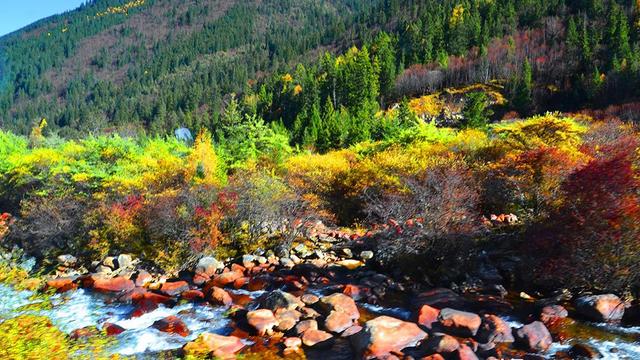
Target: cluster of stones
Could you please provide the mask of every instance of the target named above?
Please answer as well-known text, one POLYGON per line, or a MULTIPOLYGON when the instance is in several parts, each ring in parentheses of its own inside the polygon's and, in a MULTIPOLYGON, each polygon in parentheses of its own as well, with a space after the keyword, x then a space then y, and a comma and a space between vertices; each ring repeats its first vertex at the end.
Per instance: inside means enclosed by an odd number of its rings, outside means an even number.
MULTIPOLYGON (((117 300, 132 303, 135 307, 130 317, 137 317, 154 310, 161 304, 171 306, 180 301, 193 301, 228 307, 235 326, 246 329, 249 336, 276 342, 284 354, 298 353, 307 348, 330 348, 337 339, 348 340, 358 357, 389 359, 409 357, 427 359, 500 359, 514 354, 523 355, 546 352, 568 319, 568 310, 557 304, 544 305, 534 321, 515 329, 496 314, 470 312, 465 300, 450 289, 436 289, 413 296, 415 309, 412 320, 387 316, 380 316, 364 319, 356 302, 378 303, 390 289, 405 292, 404 288, 386 276, 362 267, 375 256, 370 250, 355 254, 348 248, 335 246, 336 239, 350 239, 349 234, 331 234, 319 242, 320 246, 299 244, 282 258, 268 252, 263 255, 245 255, 233 262, 226 264, 212 257, 202 257, 191 271, 172 279, 136 268, 139 262, 126 254, 106 258, 92 265, 92 274, 78 267, 76 259, 68 255, 59 257, 58 276, 47 281, 47 287, 62 292, 82 287, 113 295, 117 300), (231 289, 242 289, 254 291, 271 289, 254 302, 240 299, 231 289), (335 281, 331 276, 336 268, 353 275, 347 283, 335 281), (312 285, 323 284, 320 291, 311 291, 312 285)), ((239 336, 205 333, 183 347, 184 355, 233 357, 249 343, 239 336)), ((574 302, 576 313, 590 320, 604 322, 621 321, 626 306, 618 297, 609 294, 578 297, 574 302)), ((171 316, 154 322, 153 328, 186 337, 192 332, 179 317, 171 316)), ((599 355, 587 346, 579 345, 556 357, 568 356, 595 357, 599 355)), ((109 335, 117 335, 127 330, 107 322, 102 329, 109 335)))

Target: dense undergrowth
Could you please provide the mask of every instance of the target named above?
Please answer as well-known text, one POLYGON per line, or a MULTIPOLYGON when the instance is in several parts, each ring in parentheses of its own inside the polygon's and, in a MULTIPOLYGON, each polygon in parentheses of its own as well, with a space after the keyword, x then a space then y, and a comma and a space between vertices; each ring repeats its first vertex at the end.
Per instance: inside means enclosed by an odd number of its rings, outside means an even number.
POLYGON ((244 137, 244 143, 232 145, 247 150, 239 158, 227 142, 214 144, 209 133, 201 132, 192 145, 170 138, 125 138, 114 135, 71 140, 43 136, 37 127, 29 138, 0 131, 0 197, 5 210, 14 216, 3 216, 3 244, 14 244, 43 261, 63 253, 73 253, 88 260, 120 252, 131 252, 168 271, 175 271, 203 252, 227 256, 266 247, 289 246, 306 220, 320 219, 336 225, 367 229, 386 223, 418 222, 420 230, 379 239, 383 265, 392 266, 412 257, 422 262, 427 257, 435 270, 442 271, 460 252, 469 252, 480 239, 484 245, 498 232, 510 234, 508 248, 525 256, 528 282, 549 287, 628 289, 638 284, 633 270, 640 260, 637 242, 640 226, 637 135, 634 129, 619 121, 597 122, 585 116, 567 116, 551 113, 517 121, 503 122, 480 128, 445 128, 415 120, 409 125, 397 123, 383 140, 362 142, 347 148, 322 154, 293 150, 284 142, 261 140, 278 138, 277 132, 262 126, 268 136, 244 137), (491 226, 490 214, 516 214, 518 222, 509 226, 491 226))

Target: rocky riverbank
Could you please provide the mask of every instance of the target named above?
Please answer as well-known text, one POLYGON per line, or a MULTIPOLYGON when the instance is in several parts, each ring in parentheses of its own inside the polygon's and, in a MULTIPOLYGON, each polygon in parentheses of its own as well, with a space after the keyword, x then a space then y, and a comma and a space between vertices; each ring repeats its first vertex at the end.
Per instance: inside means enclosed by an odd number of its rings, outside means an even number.
MULTIPOLYGON (((105 258, 86 269, 71 255, 59 256, 56 274, 47 279, 45 288, 64 296, 78 292, 97 294, 106 302, 119 307, 117 321, 104 321, 111 316, 105 313, 95 325, 106 334, 128 342, 127 333, 148 329, 166 334, 170 342, 162 347, 136 345, 121 353, 149 355, 161 350, 175 349, 171 356, 192 355, 198 357, 232 358, 240 354, 268 358, 276 356, 343 359, 359 358, 488 359, 513 358, 633 358, 640 353, 640 346, 635 345, 640 329, 621 325, 635 323, 636 308, 612 294, 577 296, 565 293, 549 298, 539 298, 523 293, 511 293, 500 285, 461 289, 431 288, 404 280, 398 280, 376 270, 374 253, 368 250, 356 251, 358 238, 339 232, 316 234, 306 242, 295 244, 287 255, 279 258, 272 251, 221 261, 207 255, 173 277, 145 269, 138 260, 126 254, 105 258)), ((71 336, 91 336, 90 328, 69 329, 71 336)))

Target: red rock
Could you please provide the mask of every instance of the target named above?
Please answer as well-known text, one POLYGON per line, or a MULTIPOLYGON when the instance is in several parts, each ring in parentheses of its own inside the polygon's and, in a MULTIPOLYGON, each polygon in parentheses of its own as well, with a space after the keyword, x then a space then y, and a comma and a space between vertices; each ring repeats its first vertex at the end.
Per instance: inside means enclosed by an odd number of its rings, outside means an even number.
POLYGON ((244 287, 244 286, 248 284, 250 279, 247 277, 243 277, 236 279, 233 283, 233 287, 236 289, 240 289, 244 287))
POLYGON ((216 357, 225 359, 231 357, 245 346, 239 337, 231 336, 225 336, 209 333, 203 333, 194 341, 187 343, 183 348, 185 355, 192 356, 200 358, 209 355, 216 357))
POLYGON ((494 343, 494 344, 501 343, 512 343, 514 340, 510 326, 503 320, 499 317, 495 315, 484 315, 481 325, 477 333, 476 338, 478 342, 483 344, 494 343))
POLYGON ((329 314, 325 320, 324 325, 326 329, 331 332, 338 333, 342 332, 353 325, 353 320, 347 313, 340 311, 334 311, 329 314))
POLYGON ((344 330, 346 331, 342 332, 341 337, 349 337, 354 335, 360 332, 363 328, 363 327, 358 325, 354 325, 344 330))
POLYGON ((180 335, 184 337, 189 335, 190 332, 185 323, 179 318, 175 316, 169 316, 159 320, 153 323, 153 327, 163 332, 172 333, 180 335))
POLYGON ((158 308, 158 303, 155 302, 151 300, 145 299, 142 300, 138 302, 137 301, 136 307, 133 312, 132 311, 131 317, 139 317, 146 313, 150 313, 158 308))
POLYGON ((215 305, 219 305, 228 306, 232 304, 233 300, 229 293, 223 289, 218 287, 213 286, 209 290, 208 294, 207 299, 211 304, 215 305))
POLYGON ((319 301, 319 297, 315 295, 311 294, 303 294, 300 299, 304 304, 308 305, 312 305, 318 302, 319 301))
POLYGON ((176 296, 185 291, 189 290, 189 284, 185 281, 177 281, 173 282, 164 282, 160 288, 160 292, 169 296, 176 296))
POLYGON ((214 286, 221 287, 223 287, 229 284, 231 284, 238 279, 244 276, 243 275, 243 274, 239 272, 231 271, 230 272, 226 272, 218 275, 213 278, 210 283, 214 286))
POLYGON ((548 330, 543 323, 539 321, 535 321, 518 329, 516 332, 516 336, 519 344, 523 345, 526 350, 535 351, 545 351, 549 348, 553 341, 551 336, 548 330))
POLYGON ((202 300, 204 299, 204 295, 202 291, 194 289, 190 290, 189 290, 182 292, 181 297, 182 299, 190 301, 195 301, 202 300))
POLYGON ((295 310, 278 309, 275 314, 276 319, 278 324, 276 328, 280 331, 287 331, 295 327, 302 315, 299 311, 295 310))
POLYGON ((591 320, 603 322, 617 322, 621 320, 624 314, 625 309, 625 305, 620 298, 612 294, 607 294, 603 295, 592 295, 580 297, 576 301, 576 311, 591 320))
POLYGON ((461 344, 455 355, 457 360, 478 360, 478 358, 474 352, 469 346, 462 344, 461 344))
POLYGON ((399 352, 408 347, 413 347, 418 345, 421 341, 427 337, 427 334, 423 331, 414 323, 406 322, 387 316, 379 316, 377 318, 367 321, 363 330, 350 338, 355 349, 360 353, 367 358, 373 358, 394 352, 399 352))
POLYGON ((336 293, 331 295, 323 297, 320 300, 324 308, 329 310, 326 312, 335 311, 339 311, 344 313, 350 318, 354 320, 359 319, 360 315, 359 311, 355 302, 352 298, 346 295, 340 293, 336 293))
POLYGON ((193 278, 192 281, 195 285, 200 285, 204 284, 210 280, 210 279, 209 275, 202 273, 196 273, 193 278))
POLYGON ((258 309, 260 310, 249 311, 246 316, 249 324, 257 330, 258 334, 262 336, 271 331, 278 323, 272 311, 267 309, 258 309))
POLYGON ((432 329, 432 324, 438 321, 438 316, 440 312, 439 310, 428 305, 423 305, 420 309, 418 316, 418 323, 428 329, 432 329))
POLYGON ((562 319, 567 318, 568 312, 563 306, 559 305, 550 305, 545 307, 541 310, 540 319, 546 326, 553 325, 562 319))
POLYGON ((250 279, 248 286, 248 290, 251 291, 255 291, 264 290, 269 284, 269 282, 266 278, 262 277, 257 278, 255 277, 250 279))
POLYGON ((231 265, 231 271, 234 272, 244 273, 246 270, 248 268, 241 265, 235 263, 231 265))
POLYGON ((77 288, 77 285, 72 278, 57 278, 55 279, 51 279, 46 282, 46 289, 55 289, 57 293, 61 293, 72 290, 77 288))
POLYGON ((109 278, 93 277, 93 289, 98 292, 124 292, 134 290, 135 286, 134 282, 124 277, 118 276, 119 277, 109 278))
POLYGON ((119 325, 107 322, 103 324, 103 330, 104 330, 107 336, 114 336, 119 334, 125 331, 126 330, 119 325))
POLYGON ((329 333, 324 331, 318 330, 309 329, 303 333, 302 337, 302 341, 304 345, 311 347, 325 343, 334 337, 329 333))
POLYGON ((314 330, 318 330, 318 326, 317 321, 313 320, 306 320, 299 322, 295 327, 295 332, 299 335, 310 329, 314 330))
POLYGON ((465 337, 475 336, 481 324, 481 319, 477 314, 468 312, 460 311, 448 308, 446 308, 441 310, 438 318, 439 325, 445 329, 448 332, 454 335, 465 337))
POLYGON ((144 300, 152 302, 158 304, 167 304, 173 302, 172 298, 166 295, 159 294, 152 292, 148 291, 143 288, 135 288, 131 293, 131 302, 138 303, 144 300))

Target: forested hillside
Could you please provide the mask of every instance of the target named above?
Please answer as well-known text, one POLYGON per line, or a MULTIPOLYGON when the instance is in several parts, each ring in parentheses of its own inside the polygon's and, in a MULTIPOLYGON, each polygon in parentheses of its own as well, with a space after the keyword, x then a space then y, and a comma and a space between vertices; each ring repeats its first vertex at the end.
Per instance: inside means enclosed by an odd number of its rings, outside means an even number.
POLYGON ((202 126, 217 131, 220 115, 235 92, 241 102, 243 112, 262 117, 269 122, 281 120, 292 135, 292 143, 313 143, 315 134, 329 127, 349 127, 348 123, 367 123, 362 134, 345 135, 324 147, 352 143, 375 133, 372 115, 405 97, 412 97, 451 86, 498 81, 509 100, 504 111, 513 109, 524 115, 549 108, 571 109, 589 105, 601 106, 637 96, 637 70, 640 56, 637 6, 629 2, 600 0, 576 1, 495 0, 491 1, 402 1, 398 0, 256 1, 95 0, 69 13, 49 18, 0 39, 1 57, 0 126, 25 134, 44 117, 48 120, 48 130, 66 137, 105 131, 167 133, 182 125, 197 131, 202 126))

